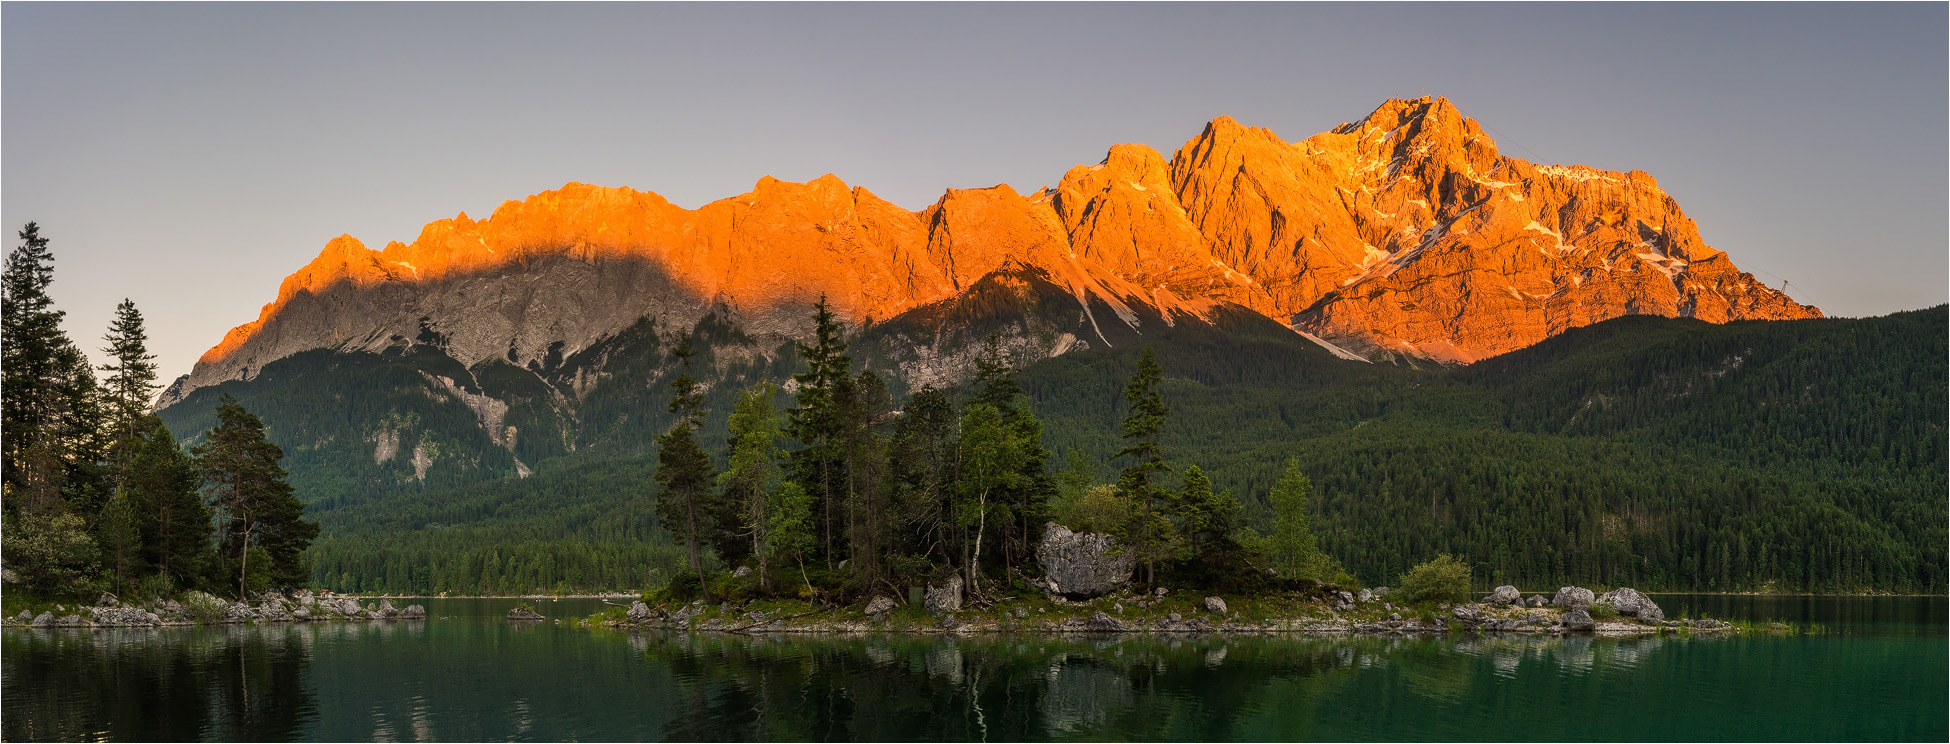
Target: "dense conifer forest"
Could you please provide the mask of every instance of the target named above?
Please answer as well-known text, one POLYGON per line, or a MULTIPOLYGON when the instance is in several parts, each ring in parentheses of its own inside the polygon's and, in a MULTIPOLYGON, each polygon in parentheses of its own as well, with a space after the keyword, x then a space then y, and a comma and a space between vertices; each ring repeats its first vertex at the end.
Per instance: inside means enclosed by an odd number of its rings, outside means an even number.
MULTIPOLYGON (((1028 562, 1040 519, 1086 521, 1103 496, 1136 492, 1116 474, 1129 467, 1126 388, 1148 349, 1161 365, 1155 388, 1169 411, 1156 438, 1169 474, 1147 485, 1181 498, 1191 467, 1239 511, 1231 535, 1258 568, 1279 528, 1274 495, 1290 462, 1310 484, 1305 512, 1322 553, 1364 584, 1384 584, 1438 553, 1456 554, 1472 564, 1478 583, 1544 587, 1580 583, 1672 590, 1942 592, 1945 585, 1945 308, 1939 307, 1878 318, 1714 324, 1652 317, 1626 317, 1571 332, 1525 350, 1453 370, 1349 363, 1277 334, 1218 336, 1163 329, 1145 344, 1075 353, 1013 371, 996 358, 985 382, 904 399, 897 415, 885 382, 852 368, 872 400, 838 451, 807 422, 779 441, 782 482, 831 488, 831 472, 870 473, 878 492, 834 498, 829 490, 810 496, 815 515, 852 498, 886 498, 853 511, 898 519, 905 494, 930 487, 910 461, 952 451, 997 379, 1020 387, 1016 419, 1034 421, 1045 460, 1008 512, 1014 524, 982 537, 984 569, 1004 578, 1028 562)), ((656 454, 550 463, 531 477, 323 509, 327 533, 312 551, 319 583, 344 590, 484 592, 654 587, 690 570, 679 535, 657 524, 656 454)), ((933 547, 888 539, 903 529, 817 526, 813 583, 841 590, 851 581, 914 581, 929 571, 967 561, 970 522, 936 513, 948 538, 933 547), (884 551, 866 579, 834 570, 857 536, 884 551)), ((720 388, 703 409, 698 441, 722 470, 734 397, 720 388)), ((732 519, 706 563, 750 562, 750 528, 732 519)), ((1207 570, 1179 544, 1168 549, 1179 575, 1207 570)), ((1195 521, 1175 509, 1170 530, 1181 537, 1195 521)))

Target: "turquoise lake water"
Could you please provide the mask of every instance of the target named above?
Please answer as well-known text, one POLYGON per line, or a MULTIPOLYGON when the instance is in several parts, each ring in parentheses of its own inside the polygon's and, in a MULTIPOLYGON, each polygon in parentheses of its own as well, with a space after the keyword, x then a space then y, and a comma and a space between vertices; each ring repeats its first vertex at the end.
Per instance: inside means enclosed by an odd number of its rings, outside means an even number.
MULTIPOLYGON (((1950 740, 1950 649, 1945 598, 1654 596, 1669 614, 1818 624, 1821 633, 1623 639, 1456 635, 1434 638, 1056 636, 741 636, 595 631, 555 624, 510 625, 501 616, 514 600, 429 600, 430 621, 121 630, 6 630, 0 637, 0 740, 474 741, 479 740, 1211 740, 1950 740)), ((558 619, 585 615, 600 607, 595 600, 541 601, 542 613, 558 619)))

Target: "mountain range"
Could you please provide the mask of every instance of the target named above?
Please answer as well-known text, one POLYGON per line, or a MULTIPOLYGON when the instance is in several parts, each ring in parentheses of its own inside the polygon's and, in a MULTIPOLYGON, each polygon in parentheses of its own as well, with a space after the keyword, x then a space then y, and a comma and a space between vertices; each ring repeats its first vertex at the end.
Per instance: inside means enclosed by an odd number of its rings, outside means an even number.
MULTIPOLYGON (((163 408, 212 383, 252 378, 267 364, 310 349, 380 351, 429 343, 471 370, 492 359, 546 371, 647 319, 666 329, 688 328, 712 313, 763 345, 804 337, 812 303, 822 296, 855 328, 893 322, 963 300, 985 276, 1034 276, 1073 300, 1082 320, 1055 328, 1018 327, 1011 346, 1029 360, 1109 341, 1106 323, 1139 328, 1138 307, 1168 323, 1210 321, 1216 308, 1237 307, 1266 316, 1351 359, 1407 358, 1466 363, 1527 346, 1568 329, 1623 315, 1652 314, 1712 321, 1819 317, 1820 312, 1762 284, 1702 241, 1694 224, 1648 174, 1529 163, 1499 154, 1495 143, 1444 99, 1389 100, 1366 117, 1295 143, 1220 116, 1169 158, 1144 145, 1117 145, 1096 165, 1071 167, 1053 186, 1024 196, 1008 186, 950 190, 924 211, 911 212, 829 175, 802 184, 764 178, 749 192, 686 211, 653 193, 575 183, 503 205, 484 221, 461 215, 427 224, 416 240, 371 250, 350 235, 332 239, 312 262, 287 278, 256 320, 234 328, 164 395, 163 408)), ((953 378, 952 350, 926 349, 903 361, 900 371, 909 379, 953 378)))
MULTIPOLYGON (((157 409, 179 438, 207 430, 217 397, 231 393, 264 418, 302 495, 324 517, 327 556, 351 524, 384 523, 419 499, 454 505, 512 492, 602 514, 619 502, 575 496, 637 490, 653 436, 668 427, 666 382, 678 372, 675 341, 692 337, 710 411, 703 439, 717 443, 736 392, 757 380, 786 381, 822 298, 847 326, 856 362, 883 375, 897 397, 925 385, 950 388, 968 377, 985 338, 997 336, 1039 404, 1075 410, 1051 419, 1051 447, 1108 456, 1114 443, 1099 440, 1134 349, 1154 345, 1208 407, 1260 401, 1235 413, 1242 428, 1278 413, 1265 441, 1224 443, 1226 428, 1180 435, 1200 451, 1251 452, 1358 429, 1371 419, 1423 421, 1382 401, 1407 400, 1448 422, 1452 400, 1430 391, 1460 378, 1492 401, 1494 380, 1464 372, 1579 329, 1656 315, 1690 322, 1793 321, 1768 339, 1856 333, 1916 334, 1918 322, 1805 327, 1823 314, 1761 283, 1712 247, 1650 175, 1511 159, 1445 99, 1389 100, 1362 119, 1295 142, 1220 116, 1168 158, 1145 145, 1114 145, 1099 164, 1070 167, 1055 184, 1024 195, 1007 185, 946 191, 931 207, 911 212, 829 174, 801 184, 765 177, 750 192, 685 210, 650 192, 574 183, 502 205, 482 221, 464 214, 428 223, 415 240, 371 250, 350 235, 332 239, 312 262, 286 278, 256 320, 236 327, 163 393, 157 409)), ((1207 467, 1253 509, 1266 457, 1226 465, 1224 453, 1207 467)), ((1670 374, 1718 380, 1752 353, 1732 350, 1670 374)), ((1608 401, 1652 394, 1629 386, 1565 403, 1603 412, 1608 401)), ((1794 343, 1779 342, 1773 369, 1799 369, 1794 343)), ((474 523, 483 513, 447 513, 426 530, 474 523)), ((1930 360, 1863 360, 1921 370, 1930 360)), ((1477 447, 1482 437, 1468 432, 1441 436, 1477 447)), ((1634 362, 1679 349, 1666 340, 1634 362)), ((1794 419, 1797 432, 1831 424, 1794 419)))

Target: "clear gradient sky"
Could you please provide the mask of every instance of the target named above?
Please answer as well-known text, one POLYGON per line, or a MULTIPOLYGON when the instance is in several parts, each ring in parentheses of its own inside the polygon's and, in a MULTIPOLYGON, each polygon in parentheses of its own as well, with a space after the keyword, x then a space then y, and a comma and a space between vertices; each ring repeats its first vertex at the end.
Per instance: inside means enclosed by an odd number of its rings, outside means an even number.
POLYGON ((278 283, 342 232, 377 247, 461 211, 483 218, 499 203, 576 181, 653 190, 688 208, 746 191, 764 174, 797 181, 830 172, 914 210, 932 203, 945 188, 1011 184, 1026 193, 1121 142, 1143 142, 1168 154, 1221 113, 1296 140, 1363 116, 1386 98, 1441 94, 1488 128, 1508 156, 1651 173, 1735 264, 1836 316, 1872 315, 1942 303, 1950 293, 1946 4, 1814 4, 902 5, 0 4, 0 8, 0 208, 9 240, 25 221, 38 220, 58 262, 53 293, 72 337, 95 353, 115 302, 128 296, 143 310, 166 382, 275 296, 278 283))

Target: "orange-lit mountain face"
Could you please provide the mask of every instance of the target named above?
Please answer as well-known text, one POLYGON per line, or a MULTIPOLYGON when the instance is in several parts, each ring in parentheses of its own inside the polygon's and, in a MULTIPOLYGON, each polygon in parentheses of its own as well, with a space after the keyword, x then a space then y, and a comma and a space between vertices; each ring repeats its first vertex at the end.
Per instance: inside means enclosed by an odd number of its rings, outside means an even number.
POLYGON ((370 350, 432 342, 464 365, 500 358, 522 367, 586 350, 646 317, 664 329, 688 328, 712 312, 761 342, 802 338, 810 331, 809 308, 822 294, 850 324, 876 324, 955 299, 988 277, 1034 275, 1074 297, 1097 339, 1048 336, 1016 351, 1032 359, 1108 339, 1102 324, 1119 323, 1143 335, 1143 317, 1198 323, 1232 304, 1274 318, 1345 356, 1372 359, 1395 355, 1465 363, 1533 344, 1561 331, 1626 314, 1684 316, 1713 321, 1818 317, 1820 312, 1763 285, 1702 242, 1693 223, 1647 174, 1534 164, 1500 155, 1495 144, 1444 99, 1390 100, 1364 119, 1294 143, 1220 117, 1167 160, 1143 145, 1115 145, 1100 164, 1070 169, 1055 187, 1024 196, 1008 186, 950 190, 928 209, 912 213, 829 175, 802 184, 763 178, 752 191, 687 211, 652 193, 574 183, 501 206, 485 221, 462 215, 428 224, 416 240, 373 251, 348 235, 335 238, 312 262, 286 279, 256 321, 235 328, 165 395, 164 406, 198 387, 250 376, 270 362, 310 349, 370 350))

